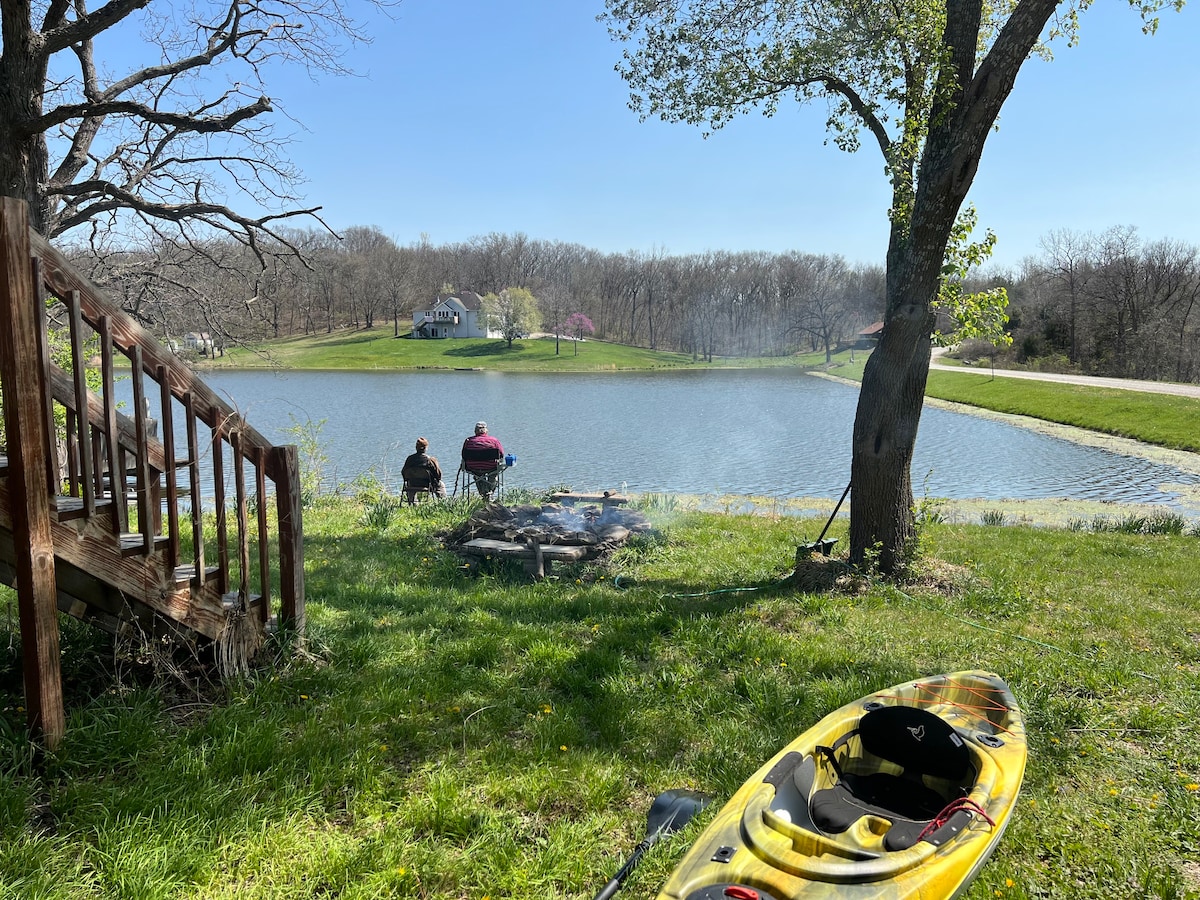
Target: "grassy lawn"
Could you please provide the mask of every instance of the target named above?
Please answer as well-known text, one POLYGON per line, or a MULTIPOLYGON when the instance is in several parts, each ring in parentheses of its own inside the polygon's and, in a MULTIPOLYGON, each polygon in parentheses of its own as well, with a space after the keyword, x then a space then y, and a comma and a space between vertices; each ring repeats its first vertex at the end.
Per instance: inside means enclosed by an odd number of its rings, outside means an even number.
POLYGON ((236 348, 214 362, 214 367, 264 367, 273 365, 309 369, 455 369, 474 368, 505 371, 562 372, 589 372, 605 370, 797 366, 797 357, 759 358, 722 358, 710 363, 694 361, 690 355, 655 351, 599 341, 582 341, 577 347, 570 340, 560 340, 556 355, 554 338, 517 340, 510 348, 504 340, 463 339, 415 340, 406 337, 394 338, 389 327, 366 330, 342 330, 329 334, 282 339, 251 349, 236 348))
POLYGON ((1200 453, 1200 399, 1114 389, 999 377, 991 379, 987 374, 931 371, 926 394, 941 399, 977 406, 1001 412, 1019 414, 1137 440, 1174 449, 1200 453))
MULTIPOLYGON (((930 371, 927 384, 926 396, 1005 413, 1022 415, 1136 440, 1177 450, 1200 452, 1200 400, 1187 397, 991 376, 987 373, 930 371)), ((836 355, 829 373, 850 380, 861 381, 866 356, 858 352, 853 363, 847 354, 836 355)))
MULTIPOLYGON (((373 508, 350 498, 320 502, 305 512, 309 626, 308 655, 270 654, 250 679, 222 688, 208 704, 173 680, 147 687, 144 664, 113 651, 104 637, 70 621, 63 627, 70 707, 67 739, 39 770, 31 764, 22 734, 19 649, 8 639, 0 694, 0 898, 66 898, 584 898, 594 896, 643 836, 650 800, 668 787, 698 788, 722 802, 775 750, 839 704, 912 677, 971 668, 994 670, 1011 683, 1028 719, 1031 754, 1022 796, 1009 829, 967 898, 1200 897, 1200 578, 1196 537, 930 523, 923 530, 924 558, 904 590, 847 573, 836 559, 785 585, 797 543, 814 538, 824 521, 697 512, 660 496, 646 510, 660 532, 625 547, 605 566, 563 567, 540 584, 495 563, 472 575, 435 538, 466 515, 460 504, 424 505, 369 520, 373 508)), ((708 817, 651 851, 619 897, 650 898, 708 817)), ((844 521, 832 528, 845 546, 844 521)))

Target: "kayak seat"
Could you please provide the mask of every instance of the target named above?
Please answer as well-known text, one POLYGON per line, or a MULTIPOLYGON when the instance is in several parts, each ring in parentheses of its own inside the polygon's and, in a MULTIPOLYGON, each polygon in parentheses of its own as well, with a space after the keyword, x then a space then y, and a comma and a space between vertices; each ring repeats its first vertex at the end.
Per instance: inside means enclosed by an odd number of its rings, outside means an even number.
POLYGON ((833 746, 817 748, 837 774, 837 783, 813 794, 809 808, 816 827, 829 834, 845 833, 862 815, 878 816, 892 823, 884 837, 884 849, 891 851, 906 849, 914 844, 925 829, 954 799, 965 795, 974 779, 970 753, 963 739, 946 721, 924 709, 902 706, 882 706, 865 713, 855 729, 841 736, 833 746), (860 755, 850 755, 851 740, 857 736, 860 755), (930 785, 925 778, 940 782, 939 789, 930 785))

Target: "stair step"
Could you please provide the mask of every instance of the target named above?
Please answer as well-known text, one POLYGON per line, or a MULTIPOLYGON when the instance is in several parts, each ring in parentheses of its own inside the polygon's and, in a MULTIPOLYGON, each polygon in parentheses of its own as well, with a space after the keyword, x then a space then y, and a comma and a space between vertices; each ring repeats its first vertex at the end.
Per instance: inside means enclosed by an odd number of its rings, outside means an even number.
MULTIPOLYGON (((191 581, 195 574, 195 564, 185 564, 174 567, 173 578, 176 584, 182 585, 191 581)), ((204 579, 205 583, 214 580, 219 574, 219 567, 206 567, 204 571, 204 579)))
MULTIPOLYGON (((59 521, 66 521, 85 517, 84 502, 82 498, 62 495, 53 495, 51 499, 51 506, 55 511, 59 521)), ((98 512, 107 512, 112 502, 110 497, 95 498, 95 507, 98 512)))
MULTIPOLYGON (((138 533, 121 533, 120 538, 120 552, 123 557, 135 556, 144 553, 144 537, 138 533)), ((170 540, 168 536, 158 534, 153 540, 155 551, 163 549, 169 546, 170 540)))

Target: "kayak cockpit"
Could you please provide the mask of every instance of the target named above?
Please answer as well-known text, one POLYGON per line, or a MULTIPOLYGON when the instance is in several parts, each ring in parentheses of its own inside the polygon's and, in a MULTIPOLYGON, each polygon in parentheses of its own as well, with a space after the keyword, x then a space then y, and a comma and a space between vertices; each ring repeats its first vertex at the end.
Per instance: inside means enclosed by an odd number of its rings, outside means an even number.
POLYGON ((742 824, 749 841, 775 865, 804 877, 835 881, 872 880, 888 877, 927 860, 940 846, 962 834, 976 818, 989 828, 993 821, 985 808, 998 772, 984 747, 959 733, 943 719, 923 709, 901 706, 881 706, 868 710, 855 727, 838 735, 829 745, 817 744, 813 753, 786 753, 763 780, 762 804, 748 803, 742 824))

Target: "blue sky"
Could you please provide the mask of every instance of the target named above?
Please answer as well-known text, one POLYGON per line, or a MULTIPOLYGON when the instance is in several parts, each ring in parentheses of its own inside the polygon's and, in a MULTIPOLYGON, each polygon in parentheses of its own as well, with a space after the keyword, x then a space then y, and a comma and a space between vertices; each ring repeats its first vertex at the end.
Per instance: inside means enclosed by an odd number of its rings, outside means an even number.
MULTIPOLYGON (((355 49, 345 60, 360 76, 312 83, 300 73, 273 77, 268 87, 279 108, 303 125, 289 153, 309 179, 305 192, 333 227, 376 225, 402 245, 427 237, 437 245, 498 231, 577 243, 608 252, 661 250, 674 255, 720 249, 839 253, 853 262, 883 262, 889 192, 877 150, 867 145, 853 156, 824 145, 823 106, 784 105, 776 117, 743 116, 706 140, 697 127, 640 120, 627 107, 628 90, 613 68, 622 51, 595 19, 599 0, 403 0, 389 17, 369 19, 373 45, 355 49)), ((1100 0, 1084 17, 1080 47, 1057 46, 1054 62, 1027 61, 985 152, 972 196, 982 223, 999 234, 995 264, 1016 267, 1050 230, 1095 231, 1132 224, 1146 241, 1169 238, 1200 245, 1200 13, 1190 4, 1181 14, 1165 13, 1158 35, 1142 36, 1139 20, 1121 0, 1100 0)))

